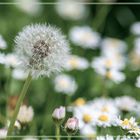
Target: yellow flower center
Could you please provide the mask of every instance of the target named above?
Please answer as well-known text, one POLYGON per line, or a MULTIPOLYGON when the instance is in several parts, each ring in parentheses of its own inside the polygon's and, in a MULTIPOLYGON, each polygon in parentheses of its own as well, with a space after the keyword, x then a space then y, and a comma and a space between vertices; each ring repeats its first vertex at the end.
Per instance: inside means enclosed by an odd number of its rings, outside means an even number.
POLYGON ((73 103, 77 106, 81 106, 85 104, 86 102, 83 98, 79 98, 73 103))
POLYGON ((86 123, 88 123, 92 121, 92 119, 91 115, 87 114, 84 114, 83 117, 83 121, 86 123))
POLYGON ((101 110, 103 112, 109 112, 109 111, 107 106, 103 106, 101 110))
POLYGON ((110 67, 112 64, 112 60, 107 60, 106 63, 106 67, 110 67))
POLYGON ((130 123, 128 119, 124 119, 122 122, 122 126, 123 125, 125 126, 130 125, 130 123))
POLYGON ((109 119, 110 118, 106 115, 100 115, 98 119, 103 122, 107 122, 109 119))
POLYGON ((69 61, 70 65, 74 68, 76 68, 78 64, 78 63, 77 59, 73 58, 70 60, 69 61))
POLYGON ((68 86, 68 84, 65 80, 61 80, 60 82, 61 86, 66 87, 68 86))
POLYGON ((106 72, 106 77, 110 79, 112 78, 112 73, 109 71, 106 72))

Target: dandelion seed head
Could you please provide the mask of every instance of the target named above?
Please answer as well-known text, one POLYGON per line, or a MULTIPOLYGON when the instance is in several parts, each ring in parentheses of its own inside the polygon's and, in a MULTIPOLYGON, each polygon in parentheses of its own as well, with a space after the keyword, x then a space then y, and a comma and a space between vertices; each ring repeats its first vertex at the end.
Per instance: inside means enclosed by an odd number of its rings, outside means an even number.
POLYGON ((16 45, 15 50, 17 55, 19 56, 21 64, 21 67, 26 70, 31 71, 33 77, 37 77, 45 75, 48 76, 53 73, 60 72, 63 67, 69 55, 69 49, 68 44, 65 38, 65 36, 63 36, 59 29, 56 28, 49 25, 43 24, 44 25, 38 24, 34 24, 36 25, 30 25, 25 27, 18 35, 15 40, 16 45))

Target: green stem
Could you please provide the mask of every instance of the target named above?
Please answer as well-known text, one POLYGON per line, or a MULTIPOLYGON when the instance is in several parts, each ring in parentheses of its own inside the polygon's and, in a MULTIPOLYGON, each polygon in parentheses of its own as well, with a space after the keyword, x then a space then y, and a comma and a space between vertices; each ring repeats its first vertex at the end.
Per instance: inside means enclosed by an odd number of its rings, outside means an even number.
POLYGON ((101 5, 97 6, 97 14, 93 22, 93 25, 96 30, 100 30, 98 29, 101 28, 101 27, 104 23, 107 16, 111 8, 110 6, 105 6, 107 5, 99 6, 101 5))
POLYGON ((71 140, 71 136, 69 134, 68 136, 68 140, 71 140))
POLYGON ((56 139, 59 140, 60 140, 60 126, 58 125, 56 125, 56 139))
MULTIPOLYGON (((30 73, 29 74, 26 80, 20 95, 18 99, 16 107, 12 118, 10 123, 10 127, 9 125, 7 136, 10 136, 12 133, 16 119, 21 105, 22 105, 23 101, 28 89, 32 79, 32 77, 30 73)), ((11 139, 7 137, 7 139, 5 140, 11 139)))

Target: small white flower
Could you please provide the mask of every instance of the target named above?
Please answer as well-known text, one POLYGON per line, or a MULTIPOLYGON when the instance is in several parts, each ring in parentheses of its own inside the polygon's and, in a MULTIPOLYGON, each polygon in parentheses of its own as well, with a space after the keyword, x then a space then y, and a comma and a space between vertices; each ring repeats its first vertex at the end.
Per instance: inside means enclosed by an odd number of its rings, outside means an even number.
POLYGON ((125 77, 124 72, 123 74, 120 70, 125 67, 123 66, 125 65, 123 61, 118 61, 118 60, 105 57, 96 57, 98 58, 94 58, 91 64, 92 68, 94 68, 97 73, 117 83, 119 83, 125 80, 125 77))
POLYGON ((5 65, 5 67, 10 67, 14 68, 18 66, 19 64, 18 58, 17 57, 14 53, 4 54, 0 53, 0 63, 5 65))
POLYGON ((137 127, 137 121, 136 123, 135 118, 131 117, 130 119, 125 118, 124 120, 118 119, 117 118, 116 124, 117 122, 118 126, 122 127, 124 129, 130 130, 137 127))
POLYGON ((135 35, 140 35, 140 22, 135 22, 131 27, 131 32, 135 35))
POLYGON ((123 96, 121 97, 117 97, 115 100, 116 105, 120 110, 125 111, 133 111, 135 108, 137 104, 137 101, 133 98, 129 96, 123 96))
POLYGON ((84 48, 86 49, 90 48, 91 49, 96 49, 94 48, 98 47, 100 40, 100 36, 97 32, 93 31, 90 27, 86 26, 80 26, 82 27, 78 26, 76 26, 72 28, 71 29, 69 33, 69 36, 71 40, 74 44, 84 48))
POLYGON ((12 76, 14 79, 21 80, 25 80, 27 77, 27 73, 25 73, 22 69, 16 68, 12 71, 12 76))
POLYGON ((7 130, 5 128, 1 128, 3 129, 0 129, 0 139, 5 139, 7 135, 7 130))
POLYGON ((66 63, 66 67, 65 65, 66 70, 71 70, 75 69, 79 70, 83 70, 88 68, 89 64, 87 60, 85 58, 74 55, 71 55, 66 63))
POLYGON ((114 140, 114 137, 109 135, 105 135, 107 136, 97 136, 96 140, 114 140))
POLYGON ((126 51, 126 47, 127 47, 125 42, 121 40, 114 38, 106 38, 102 41, 101 45, 101 49, 102 53, 104 56, 108 56, 109 57, 115 55, 113 54, 119 55, 117 54, 122 54, 126 51))
POLYGON ((96 132, 97 133, 95 128, 90 125, 85 125, 84 127, 80 129, 80 131, 81 135, 82 135, 89 138, 94 138, 96 136, 96 132))
POLYGON ((48 25, 42 24, 44 25, 36 24, 34 25, 26 26, 18 35, 15 40, 16 44, 15 51, 17 55, 20 60, 21 68, 24 70, 30 71, 32 76, 36 78, 44 75, 48 76, 53 73, 55 73, 61 71, 64 66, 69 55, 69 48, 66 40, 65 39, 65 38, 57 28, 48 25))
POLYGON ((116 116, 113 115, 108 113, 99 112, 96 117, 96 125, 100 127, 105 127, 103 128, 107 127, 110 127, 115 124, 115 120, 116 116))
POLYGON ((32 121, 34 114, 33 108, 31 106, 29 107, 25 106, 27 105, 22 105, 20 108, 17 118, 17 120, 21 122, 22 123, 28 123, 32 121))
POLYGON ((1 35, 0 36, 0 49, 6 49, 7 48, 7 44, 1 35))
POLYGON ((140 76, 138 76, 136 80, 136 85, 135 83, 136 87, 140 88, 140 76))
POLYGON ((78 1, 76 3, 76 0, 58 0, 57 2, 60 4, 56 4, 55 8, 57 12, 62 18, 72 20, 79 20, 86 17, 88 13, 88 11, 87 7, 83 4, 79 4, 77 3, 78 1))
MULTIPOLYGON (((19 130, 21 129, 21 123, 20 125, 19 121, 16 120, 14 126, 16 128, 19 130)), ((10 124, 10 120, 8 120, 7 122, 7 126, 8 128, 10 124)))
POLYGON ((77 131, 79 128, 79 120, 75 117, 71 117, 73 118, 69 118, 66 123, 65 126, 66 131, 68 134, 72 134, 76 132, 77 132, 77 131))
POLYGON ((75 90, 76 92, 77 86, 77 85, 73 77, 70 76, 65 74, 60 74, 62 75, 58 75, 55 79, 54 82, 55 86, 55 90, 58 92, 63 92, 61 93, 68 94, 69 95, 74 94, 75 90))
POLYGON ((26 137, 21 140, 39 140, 37 138, 30 136, 26 136, 26 137))
POLYGON ((5 66, 10 67, 16 67, 20 64, 19 63, 17 56, 15 54, 11 53, 12 54, 7 54, 5 60, 5 66))
POLYGON ((93 109, 96 110, 98 111, 96 112, 106 113, 114 115, 118 115, 119 113, 119 111, 115 103, 114 104, 114 100, 107 98, 98 98, 96 99, 92 100, 94 101, 89 102, 93 109))
POLYGON ((36 15, 40 13, 41 12, 41 8, 42 8, 40 4, 36 4, 40 2, 40 0, 15 0, 16 3, 19 3, 15 5, 17 6, 17 7, 26 13, 30 15, 36 15))
POLYGON ((64 119, 66 114, 66 110, 65 107, 61 106, 61 107, 55 109, 52 115, 53 118, 59 120, 64 119))

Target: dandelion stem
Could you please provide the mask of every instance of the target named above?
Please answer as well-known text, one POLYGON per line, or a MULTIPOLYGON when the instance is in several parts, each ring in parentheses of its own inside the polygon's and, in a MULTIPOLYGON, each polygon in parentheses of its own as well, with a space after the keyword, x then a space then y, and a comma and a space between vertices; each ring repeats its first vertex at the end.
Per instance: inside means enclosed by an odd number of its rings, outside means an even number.
MULTIPOLYGON (((11 117, 10 127, 9 125, 7 136, 10 136, 12 133, 16 119, 19 111, 20 107, 21 106, 23 101, 28 89, 31 82, 32 78, 31 74, 29 73, 24 85, 20 95, 18 99, 16 107, 12 118, 11 117)), ((7 139, 5 140, 11 139, 7 137, 7 139)))
POLYGON ((56 128, 56 136, 57 140, 60 140, 60 127, 57 123, 56 128))

